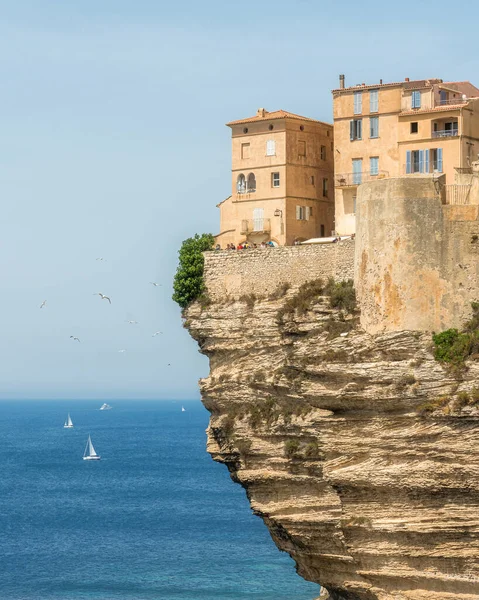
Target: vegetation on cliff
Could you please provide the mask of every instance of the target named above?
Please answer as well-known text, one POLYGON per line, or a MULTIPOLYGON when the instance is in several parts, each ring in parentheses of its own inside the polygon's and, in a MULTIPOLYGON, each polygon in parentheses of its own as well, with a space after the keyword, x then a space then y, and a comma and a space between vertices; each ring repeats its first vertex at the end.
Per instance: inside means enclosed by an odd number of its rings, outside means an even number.
POLYGON ((174 278, 173 288, 174 292, 172 298, 181 308, 185 308, 193 301, 200 297, 205 292, 205 287, 203 278, 204 266, 204 261, 203 252, 212 249, 215 240, 212 234, 196 234, 194 237, 186 239, 183 243, 179 251, 179 265, 174 278))
POLYGON ((461 332, 454 328, 446 330, 438 334, 433 334, 433 340, 435 347, 434 356, 437 361, 450 364, 455 367, 460 367, 464 365, 465 361, 469 356, 479 353, 479 303, 474 301, 471 305, 473 310, 473 317, 465 324, 463 332, 461 332))

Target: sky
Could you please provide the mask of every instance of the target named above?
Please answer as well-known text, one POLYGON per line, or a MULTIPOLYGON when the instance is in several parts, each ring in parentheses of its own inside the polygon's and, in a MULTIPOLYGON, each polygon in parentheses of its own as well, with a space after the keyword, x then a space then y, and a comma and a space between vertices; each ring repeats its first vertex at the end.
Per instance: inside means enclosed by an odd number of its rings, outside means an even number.
POLYGON ((0 0, 0 203, 0 296, 2 325, 0 331, 0 398, 198 399, 197 379, 208 374, 208 362, 182 327, 179 308, 170 299, 180 243, 197 232, 218 233, 219 215, 216 205, 230 193, 230 132, 225 122, 254 115, 257 108, 282 109, 325 121, 332 121, 331 89, 338 87, 338 74, 345 73, 347 85, 435 77, 479 83, 479 56, 475 43, 478 6, 470 1, 457 10, 442 0, 400 5, 376 1, 352 2, 245 0, 240 3, 217 0, 166 2, 159 0, 0 0), (112 304, 93 294, 108 294, 112 304))

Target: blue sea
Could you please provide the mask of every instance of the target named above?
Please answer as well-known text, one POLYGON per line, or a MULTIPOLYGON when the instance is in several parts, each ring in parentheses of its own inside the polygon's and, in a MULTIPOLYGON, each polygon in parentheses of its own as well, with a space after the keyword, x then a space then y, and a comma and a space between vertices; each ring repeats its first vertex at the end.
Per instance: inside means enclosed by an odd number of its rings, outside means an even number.
POLYGON ((319 586, 304 581, 295 573, 293 561, 277 549, 261 519, 252 515, 244 490, 232 482, 225 466, 213 462, 205 450, 208 413, 198 401, 183 402, 187 412, 181 412, 181 403, 170 401, 108 401, 114 408, 109 411, 98 411, 102 401, 0 401, 0 600, 117 600, 248 600, 311 600, 319 595, 319 586), (83 461, 82 457, 88 433, 102 461, 83 461), (63 429, 63 423, 69 411, 75 428, 63 429))

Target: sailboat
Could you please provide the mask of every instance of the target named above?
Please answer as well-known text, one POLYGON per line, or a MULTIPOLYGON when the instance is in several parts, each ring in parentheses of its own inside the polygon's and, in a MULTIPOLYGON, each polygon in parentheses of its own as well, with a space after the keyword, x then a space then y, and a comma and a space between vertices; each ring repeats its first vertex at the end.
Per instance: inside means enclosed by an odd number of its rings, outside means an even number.
POLYGON ((90 435, 89 435, 87 443, 85 449, 83 457, 83 460, 99 460, 102 458, 98 455, 97 455, 92 443, 90 435))
POLYGON ((186 412, 186 408, 185 410, 184 406, 182 406, 181 409, 182 412, 186 412))
POLYGON ((99 410, 108 410, 112 409, 112 406, 108 405, 110 404, 104 403, 100 408, 99 410))
POLYGON ((73 424, 69 412, 66 420, 64 424, 64 428, 73 428, 73 424))

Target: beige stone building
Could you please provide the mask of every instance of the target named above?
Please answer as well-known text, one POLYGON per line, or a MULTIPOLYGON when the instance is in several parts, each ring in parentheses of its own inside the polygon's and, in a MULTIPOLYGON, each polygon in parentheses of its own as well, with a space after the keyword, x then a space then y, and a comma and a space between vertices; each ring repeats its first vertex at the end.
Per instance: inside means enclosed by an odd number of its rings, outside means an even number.
POLYGON ((340 88, 333 91, 334 132, 335 146, 335 229, 340 236, 355 232, 356 197, 358 185, 364 182, 383 178, 431 174, 432 178, 444 173, 443 181, 446 185, 455 183, 457 174, 468 172, 479 151, 479 89, 468 82, 445 82, 440 79, 420 80, 371 85, 362 84, 351 87, 344 87, 344 76, 340 76, 340 88))
POLYGON ((333 125, 280 110, 272 113, 260 108, 255 116, 226 124, 232 129, 232 194, 219 205, 220 211, 220 233, 215 237, 223 249, 230 243, 238 244, 247 240, 253 244, 271 240, 277 245, 288 245, 311 238, 330 235, 334 227, 333 144, 333 125))

